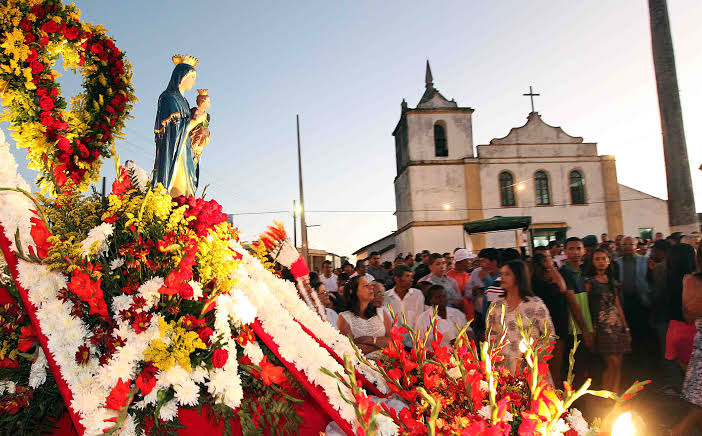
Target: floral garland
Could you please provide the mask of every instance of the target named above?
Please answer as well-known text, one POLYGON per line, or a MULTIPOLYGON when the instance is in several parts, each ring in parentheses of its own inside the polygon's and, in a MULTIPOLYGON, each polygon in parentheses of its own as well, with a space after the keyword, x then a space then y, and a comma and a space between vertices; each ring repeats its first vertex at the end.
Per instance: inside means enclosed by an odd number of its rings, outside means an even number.
POLYGON ((80 11, 73 6, 50 0, 7 0, 0 5, 0 32, 4 40, 0 47, 0 94, 3 103, 8 109, 0 120, 10 122, 18 146, 27 148, 31 168, 40 172, 37 182, 43 191, 58 192, 73 187, 83 191, 98 178, 102 159, 113 154, 114 139, 119 136, 132 105, 136 99, 131 82, 131 66, 101 26, 80 22, 80 11), (60 54, 63 58, 64 66, 83 75, 83 93, 71 99, 71 109, 66 111, 67 105, 55 80, 60 75, 51 68, 60 54))

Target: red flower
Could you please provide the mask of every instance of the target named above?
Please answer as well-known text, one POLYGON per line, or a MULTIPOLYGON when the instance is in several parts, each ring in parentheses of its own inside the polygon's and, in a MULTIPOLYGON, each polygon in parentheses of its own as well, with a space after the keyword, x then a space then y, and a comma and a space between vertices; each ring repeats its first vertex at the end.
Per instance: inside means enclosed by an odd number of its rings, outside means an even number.
POLYGON ((156 384, 155 375, 157 371, 156 367, 152 365, 147 365, 142 371, 136 379, 135 383, 143 395, 148 395, 152 391, 156 384))
POLYGON ((31 227, 30 234, 36 246, 36 255, 41 258, 44 258, 48 256, 48 251, 52 244, 47 240, 51 234, 46 228, 44 221, 37 217, 33 217, 29 219, 33 226, 31 227))
POLYGON ((31 61, 30 64, 32 74, 35 75, 41 74, 44 70, 44 64, 38 61, 31 61))
POLYGON ((43 19, 45 15, 45 11, 42 7, 38 5, 34 5, 30 10, 30 13, 34 14, 37 18, 39 20, 43 19))
POLYGON ((188 315, 183 318, 182 323, 183 327, 187 329, 188 330, 193 330, 201 326, 204 322, 204 320, 201 320, 192 315, 188 315))
POLYGON ((212 355, 211 360, 212 365, 216 368, 222 368, 226 363, 228 359, 229 354, 227 350, 219 348, 215 350, 212 355))
POLYGON ((120 379, 110 393, 106 399, 105 406, 106 408, 115 410, 119 411, 126 405, 128 396, 130 392, 130 382, 124 382, 120 379))
POLYGON ((68 139, 64 137, 63 137, 61 138, 60 138, 57 144, 57 148, 63 152, 65 153, 69 153, 69 154, 73 152, 73 148, 72 148, 68 139))
POLYGON ((19 24, 20 29, 24 31, 24 32, 28 32, 32 29, 33 25, 26 17, 24 19, 23 17, 19 24))
POLYGON ((53 33, 58 32, 59 28, 56 22, 52 20, 50 20, 41 25, 41 30, 42 30, 47 33, 53 33))
POLYGON ((42 110, 46 111, 50 111, 51 110, 55 107, 55 103, 53 99, 50 97, 45 95, 45 96, 40 97, 39 104, 42 110))
POLYGON ((18 368, 18 361, 16 360, 12 360, 8 358, 7 358, 0 360, 0 368, 7 368, 14 369, 18 368))
POLYGON ((94 54, 98 54, 98 55, 104 51, 103 46, 98 43, 92 43, 90 47, 90 52, 94 54))
POLYGON ((34 48, 30 48, 29 51, 28 58, 27 56, 26 62, 29 62, 30 64, 38 59, 38 53, 34 48))
POLYGON ((64 35, 66 39, 70 40, 74 40, 78 37, 80 32, 78 28, 74 26, 66 26, 63 32, 64 35))
POLYGON ((18 351, 25 353, 31 349, 38 340, 36 332, 33 326, 31 325, 23 326, 21 329, 20 339, 18 343, 18 351))
POLYGON ((83 365, 87 364, 89 360, 90 356, 90 350, 88 346, 84 344, 79 347, 79 348, 75 355, 75 359, 78 364, 83 365))
POLYGON ((213 334, 213 330, 209 327, 204 327, 198 330, 197 331, 197 332, 201 340, 206 344, 208 344, 210 336, 213 334))
POLYGON ((28 45, 35 42, 36 40, 35 36, 31 33, 25 33, 25 43, 28 45))
POLYGON ((41 35, 39 41, 40 46, 44 46, 48 45, 49 41, 49 39, 47 35, 41 35))
POLYGON ((120 196, 120 197, 128 191, 128 190, 133 189, 131 182, 129 178, 126 174, 126 170, 123 170, 123 172, 118 179, 115 180, 112 185, 112 194, 120 196))
POLYGON ((146 331, 149 327, 152 316, 152 314, 147 314, 143 312, 139 312, 134 318, 132 323, 132 327, 136 333, 140 333, 146 331))
POLYGON ((73 274, 71 281, 68 285, 68 288, 82 300, 86 302, 90 305, 90 314, 99 314, 105 318, 108 317, 107 307, 103 297, 100 280, 92 281, 89 274, 81 271, 73 274))
POLYGON ((261 378, 265 386, 269 386, 272 384, 276 384, 278 385, 288 380, 284 373, 284 368, 276 366, 267 361, 267 356, 264 356, 264 359, 260 362, 259 366, 261 367, 261 378))

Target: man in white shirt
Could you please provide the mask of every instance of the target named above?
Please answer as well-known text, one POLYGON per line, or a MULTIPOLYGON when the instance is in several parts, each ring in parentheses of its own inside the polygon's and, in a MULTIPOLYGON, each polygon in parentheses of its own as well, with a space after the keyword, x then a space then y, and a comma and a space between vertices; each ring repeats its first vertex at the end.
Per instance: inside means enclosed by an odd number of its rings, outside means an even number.
POLYGON ((353 274, 349 277, 352 278, 359 275, 364 276, 368 282, 372 282, 376 279, 371 274, 367 273, 367 261, 365 260, 358 260, 356 264, 356 267, 353 274))
POLYGON ((332 264, 330 260, 325 260, 322 264, 322 272, 319 278, 321 282, 325 285, 327 291, 336 293, 338 292, 337 275, 332 272, 332 264))
MULTIPOLYGON (((413 274, 410 268, 405 265, 399 265, 393 269, 393 277, 396 285, 385 293, 385 305, 392 308, 393 313, 400 314, 399 320, 406 323, 410 328, 414 329, 417 318, 424 310, 424 296, 420 290, 411 287, 413 280, 413 274)), ((411 347, 412 343, 407 333, 403 342, 405 346, 411 347)))

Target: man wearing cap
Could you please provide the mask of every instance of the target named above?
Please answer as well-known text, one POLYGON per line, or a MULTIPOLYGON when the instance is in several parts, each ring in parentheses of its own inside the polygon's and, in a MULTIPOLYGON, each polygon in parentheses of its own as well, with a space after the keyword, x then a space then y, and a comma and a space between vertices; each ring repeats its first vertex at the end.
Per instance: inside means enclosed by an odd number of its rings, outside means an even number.
POLYGON ((476 255, 471 255, 466 249, 460 248, 454 251, 454 266, 445 274, 456 281, 457 287, 456 291, 460 296, 465 296, 466 286, 470 278, 468 271, 472 263, 472 259, 476 255))

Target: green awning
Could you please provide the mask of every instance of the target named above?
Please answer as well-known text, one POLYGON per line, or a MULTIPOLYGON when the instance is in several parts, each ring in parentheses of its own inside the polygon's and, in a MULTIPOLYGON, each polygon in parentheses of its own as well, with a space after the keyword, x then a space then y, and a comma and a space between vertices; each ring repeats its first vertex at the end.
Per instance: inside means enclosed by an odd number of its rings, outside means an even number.
POLYGON ((496 216, 491 218, 463 223, 463 226, 465 231, 470 234, 517 229, 524 229, 529 227, 531 223, 531 216, 524 216, 508 217, 496 216))

